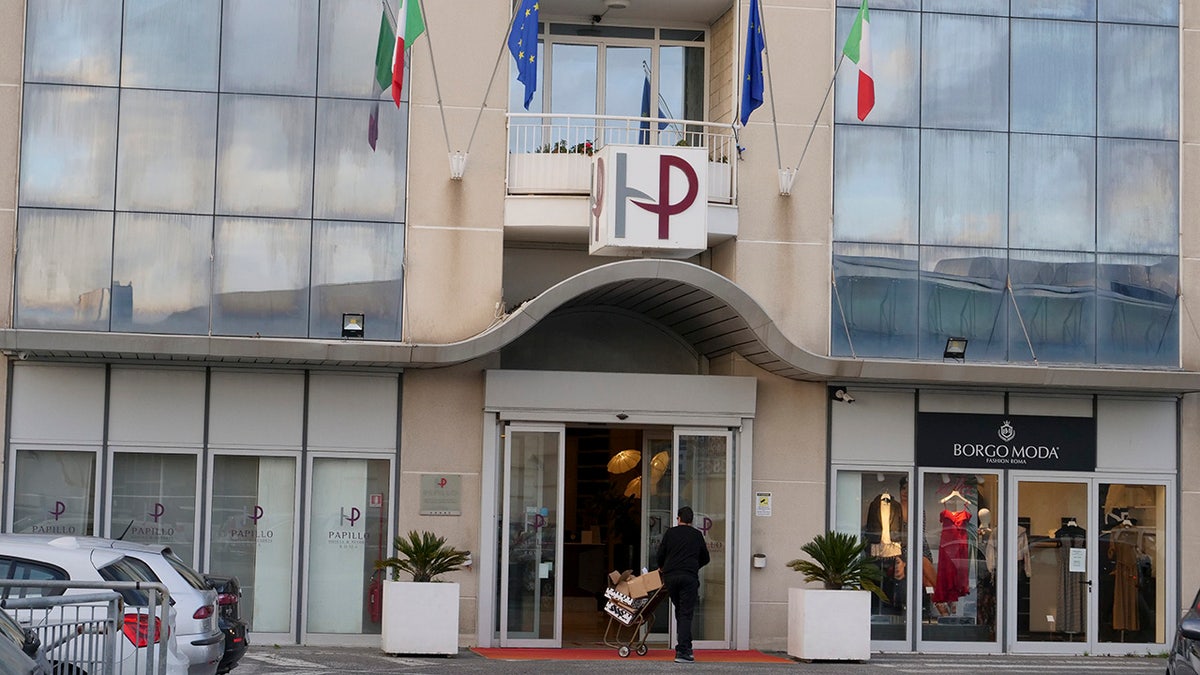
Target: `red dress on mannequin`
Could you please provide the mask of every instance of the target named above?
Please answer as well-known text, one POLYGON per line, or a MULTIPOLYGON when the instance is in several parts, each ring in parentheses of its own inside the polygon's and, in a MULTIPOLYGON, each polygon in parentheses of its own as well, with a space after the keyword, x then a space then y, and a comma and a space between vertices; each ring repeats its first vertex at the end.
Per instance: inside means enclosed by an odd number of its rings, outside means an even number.
POLYGON ((969 594, 969 563, 968 536, 966 525, 972 515, 967 509, 957 512, 943 510, 940 515, 942 526, 942 533, 938 551, 936 578, 932 601, 936 603, 956 602, 961 596, 969 594))

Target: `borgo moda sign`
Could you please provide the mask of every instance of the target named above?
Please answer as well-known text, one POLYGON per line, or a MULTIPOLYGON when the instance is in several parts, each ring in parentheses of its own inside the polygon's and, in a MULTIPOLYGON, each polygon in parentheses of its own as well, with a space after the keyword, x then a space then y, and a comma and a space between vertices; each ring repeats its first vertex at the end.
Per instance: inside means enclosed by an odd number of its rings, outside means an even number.
POLYGON ((940 413, 920 413, 917 420, 916 457, 918 465, 978 469, 986 468, 1069 471, 1094 471, 1096 466, 1096 427, 1094 418, 940 413))
POLYGON ((635 255, 650 254, 662 257, 687 258, 703 251, 707 248, 707 152, 705 148, 608 145, 594 156, 590 213, 589 253, 596 255, 635 255))

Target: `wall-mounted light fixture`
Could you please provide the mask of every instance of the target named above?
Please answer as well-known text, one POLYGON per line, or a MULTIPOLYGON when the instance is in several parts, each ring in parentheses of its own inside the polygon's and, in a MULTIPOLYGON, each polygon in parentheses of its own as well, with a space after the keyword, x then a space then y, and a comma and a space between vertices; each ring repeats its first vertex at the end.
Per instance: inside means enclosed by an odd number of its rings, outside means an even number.
POLYGON ((963 337, 951 337, 947 339, 943 355, 944 359, 953 359, 961 362, 965 360, 965 355, 968 343, 968 339, 963 337))
POLYGON ((361 313, 344 313, 342 321, 342 330, 341 334, 343 338, 354 339, 361 339, 364 337, 365 323, 365 316, 361 313))

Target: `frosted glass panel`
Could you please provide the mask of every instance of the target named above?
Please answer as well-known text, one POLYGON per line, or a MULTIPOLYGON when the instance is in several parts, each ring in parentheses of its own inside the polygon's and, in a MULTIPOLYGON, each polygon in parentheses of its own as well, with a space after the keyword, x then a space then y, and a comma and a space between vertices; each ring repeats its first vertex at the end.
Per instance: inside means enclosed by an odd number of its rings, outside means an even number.
POLYGON ((216 225, 214 252, 213 315, 213 333, 223 335, 250 335, 303 337, 307 333, 310 225, 308 221, 296 221, 218 218, 216 225))
POLYGON ((12 532, 75 536, 90 536, 94 534, 94 517, 96 486, 96 453, 91 451, 16 450, 15 465, 12 532))
POLYGON ((388 224, 318 222, 314 223, 310 337, 341 338, 342 313, 364 313, 364 340, 401 340, 401 306, 403 253, 404 249, 403 226, 388 224))
POLYGON ((922 127, 994 130, 1006 130, 1008 125, 1009 28, 1007 19, 939 14, 924 14, 922 37, 922 127))
POLYGON ((309 99, 274 97, 223 95, 220 102, 220 116, 218 128, 217 181, 217 212, 221 214, 258 215, 289 217, 310 217, 312 209, 315 100, 309 99))
POLYGON ((195 455, 173 454, 127 453, 114 453, 112 471, 113 479, 110 536, 146 544, 169 545, 178 556, 192 565, 195 560, 195 539, 197 523, 197 459, 195 455))
POLYGON ((1010 176, 1010 245, 1015 248, 1032 249, 1092 250, 1095 239, 1095 186, 1096 164, 1094 139, 1060 136, 1014 134, 1009 137, 1011 165, 1010 176))
MULTIPOLYGON (((221 90, 230 92, 314 95, 316 90, 316 77, 318 0, 278 0, 271 2, 256 0, 224 0, 221 52, 221 90)), ((368 78, 373 70, 373 54, 378 34, 377 30, 370 36, 371 58, 363 63, 363 76, 368 78)))
POLYGON ((43 85, 29 85, 24 89, 20 192, 20 204, 27 206, 42 206, 111 209, 113 205, 117 120, 117 90, 86 87, 43 85))
POLYGON ((217 0, 125 0, 124 33, 122 39, 121 83, 127 87, 165 88, 215 92, 217 87, 221 1, 217 0))
POLYGON ((1011 25, 1012 37, 1012 70, 1011 79, 1012 131, 1094 135, 1096 127, 1096 37, 1094 24, 1060 21, 1030 21, 1014 20, 1011 25), (1055 63, 1055 68, 1047 68, 1046 63, 1055 63))
POLYGON ((119 213, 116 218, 113 270, 113 297, 112 330, 120 331, 184 334, 208 334, 211 293, 211 252, 213 221, 212 216, 196 216, 119 213))
POLYGON ((835 140, 834 237, 839 240, 897 243, 917 243, 919 131, 912 129, 843 126, 838 128, 835 140))
MULTIPOLYGON (((116 86, 118 82, 118 72, 120 41, 112 38, 120 33, 122 8, 121 3, 102 0, 27 0, 25 74, 26 81, 116 86)), ((19 11, 9 15, 19 19, 19 11)))
POLYGON ((924 130, 921 137, 921 210, 920 243, 925 244, 947 244, 989 246, 1004 246, 1007 242, 1007 186, 1008 180, 1007 135, 998 133, 924 130))
POLYGON ((157 91, 125 90, 121 97, 121 126, 118 153, 117 192, 117 210, 211 213, 214 190, 215 138, 217 118, 217 96, 212 94, 157 91))
POLYGON ((17 238, 19 252, 16 274, 16 325, 20 328, 50 328, 88 330, 108 330, 112 296, 111 258, 112 248, 113 216, 111 212, 102 212, 20 209, 17 238))
POLYGON ((1177 253, 1179 224, 1178 189, 1179 180, 1178 145, 1173 142, 1100 139, 1098 143, 1098 233, 1097 242, 1098 250, 1104 252, 1177 253))
POLYGON ((407 139, 406 126, 409 110, 407 102, 398 110, 389 98, 380 104, 379 138, 374 152, 368 143, 366 122, 375 104, 367 101, 320 99, 317 105, 316 153, 314 199, 314 216, 320 218, 398 222, 403 220, 405 211, 407 139))

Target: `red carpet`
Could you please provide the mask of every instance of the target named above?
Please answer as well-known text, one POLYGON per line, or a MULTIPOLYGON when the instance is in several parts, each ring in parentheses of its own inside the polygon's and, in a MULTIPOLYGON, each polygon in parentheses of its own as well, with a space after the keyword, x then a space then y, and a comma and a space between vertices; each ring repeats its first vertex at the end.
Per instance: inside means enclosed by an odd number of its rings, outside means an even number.
MULTIPOLYGON (((524 660, 561 660, 568 661, 591 660, 621 660, 616 648, 472 648, 473 652, 490 659, 517 661, 524 660)), ((793 663, 791 659, 767 654, 756 650, 696 650, 697 661, 716 663, 793 663)), ((644 656, 637 656, 635 652, 628 655, 627 660, 673 661, 675 652, 670 649, 652 649, 644 656)))

